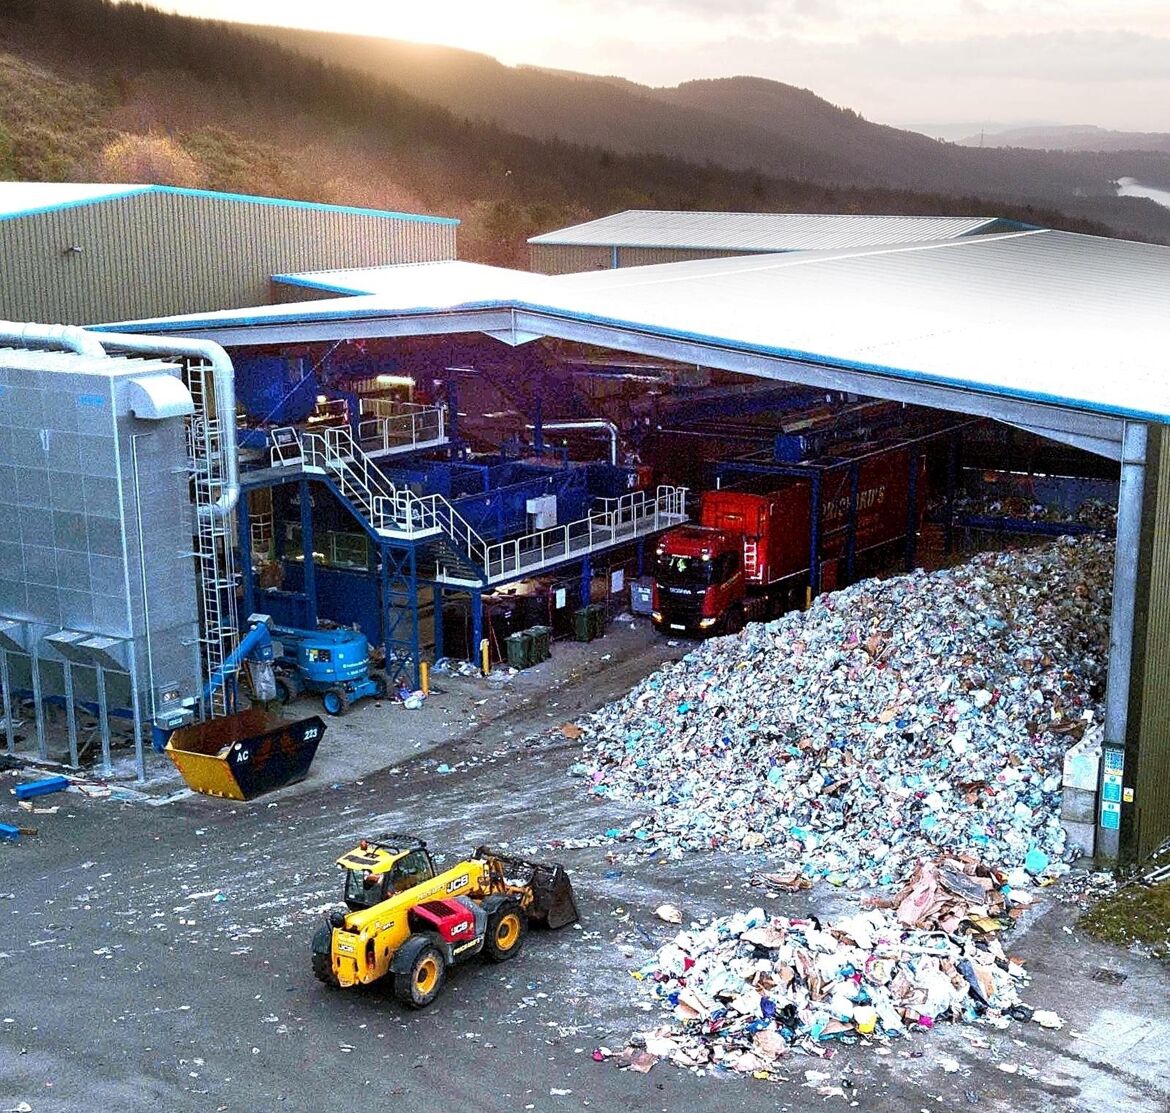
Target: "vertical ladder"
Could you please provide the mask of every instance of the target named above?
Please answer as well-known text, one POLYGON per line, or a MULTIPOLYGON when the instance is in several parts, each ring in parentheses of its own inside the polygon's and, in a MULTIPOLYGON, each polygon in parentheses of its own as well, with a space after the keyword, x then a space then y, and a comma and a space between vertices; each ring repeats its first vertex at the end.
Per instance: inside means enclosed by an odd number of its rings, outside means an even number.
MULTIPOLYGON (((238 633, 233 541, 233 514, 221 519, 212 515, 211 508, 221 495, 226 470, 221 435, 221 421, 235 421, 235 414, 220 414, 210 385, 211 367, 203 361, 189 359, 186 363, 187 382, 194 404, 194 411, 187 425, 189 465, 195 508, 195 558, 197 567, 201 648, 205 677, 215 676, 232 652, 238 633)), ((214 717, 228 714, 231 710, 231 685, 225 682, 213 692, 207 713, 214 717)))
POLYGON ((756 578, 759 572, 758 565, 758 552, 757 541, 750 539, 745 539, 743 546, 743 556, 745 577, 750 580, 756 578))

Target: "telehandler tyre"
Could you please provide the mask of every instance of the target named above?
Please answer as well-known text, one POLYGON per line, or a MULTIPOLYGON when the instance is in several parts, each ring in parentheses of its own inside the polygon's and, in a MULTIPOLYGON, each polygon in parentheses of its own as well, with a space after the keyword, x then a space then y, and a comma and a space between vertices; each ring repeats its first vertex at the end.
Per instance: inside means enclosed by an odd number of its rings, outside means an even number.
POLYGON ((517 903, 509 902, 502 905, 489 915, 484 946, 484 952, 491 961, 499 963, 513 958, 521 949, 524 936, 527 930, 527 915, 517 903))
POLYGON ((311 960, 313 973, 318 980, 332 988, 340 986, 332 968, 332 926, 324 925, 314 934, 311 950, 311 960))
POLYGON ((419 950, 408 970, 394 975, 394 994, 399 1001, 417 1009, 425 1008, 435 1000, 445 985, 446 967, 442 952, 435 945, 426 945, 419 950))

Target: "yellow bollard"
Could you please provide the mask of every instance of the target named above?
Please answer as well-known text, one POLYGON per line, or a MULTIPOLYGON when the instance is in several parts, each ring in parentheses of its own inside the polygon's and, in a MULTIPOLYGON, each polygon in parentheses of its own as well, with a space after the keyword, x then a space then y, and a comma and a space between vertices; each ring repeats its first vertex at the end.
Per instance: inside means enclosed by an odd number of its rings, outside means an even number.
POLYGON ((811 607, 812 595, 811 585, 807 585, 806 588, 804 609, 807 610, 811 607))
POLYGON ((420 686, 421 690, 425 696, 429 695, 429 671, 430 665, 424 661, 420 663, 420 686))
POLYGON ((487 638, 481 640, 480 646, 482 666, 481 666, 483 675, 486 676, 490 673, 490 657, 489 642, 487 638))

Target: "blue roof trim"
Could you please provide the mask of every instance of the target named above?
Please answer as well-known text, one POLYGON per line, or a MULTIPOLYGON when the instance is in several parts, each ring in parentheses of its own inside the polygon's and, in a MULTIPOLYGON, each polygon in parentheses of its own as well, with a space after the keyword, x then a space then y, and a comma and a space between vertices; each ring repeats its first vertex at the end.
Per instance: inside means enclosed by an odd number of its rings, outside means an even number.
POLYGON ((157 187, 147 186, 130 186, 123 190, 115 191, 106 194, 49 204, 16 211, 0 213, 0 220, 11 220, 114 200, 143 194, 157 187))
POLYGON ((272 281, 288 285, 354 296, 370 295, 375 292, 367 288, 347 287, 340 285, 311 280, 299 276, 287 274, 275 274, 270 277, 272 281))
POLYGON ((1055 394, 1032 392, 1009 386, 996 386, 969 380, 951 379, 913 370, 831 357, 801 350, 733 341, 726 338, 569 310, 515 299, 491 299, 462 303, 457 306, 421 306, 391 310, 370 308, 318 310, 295 315, 258 315, 247 317, 151 321, 89 326, 94 331, 180 332, 193 329, 206 330, 338 320, 366 320, 440 313, 459 315, 494 309, 520 310, 540 315, 702 344, 748 354, 755 354, 802 362, 828 368, 839 368, 881 375, 905 381, 960 389, 1112 416, 1170 424, 1170 413, 1158 413, 1120 406, 1112 407, 1055 394))
POLYGON ((286 208, 308 209, 350 215, 374 217, 420 223, 457 226, 462 222, 457 218, 432 216, 313 202, 248 195, 180 187, 147 184, 131 186, 104 194, 46 205, 0 214, 0 220, 17 219, 49 212, 96 204, 149 193, 157 193, 204 198, 211 198, 246 203, 260 204, 286 208))
POLYGON ((146 187, 152 191, 187 196, 223 199, 239 202, 261 204, 289 208, 311 209, 352 215, 378 217, 424 223, 458 226, 461 222, 456 218, 414 214, 349 206, 204 190, 182 187, 155 185, 146 187))

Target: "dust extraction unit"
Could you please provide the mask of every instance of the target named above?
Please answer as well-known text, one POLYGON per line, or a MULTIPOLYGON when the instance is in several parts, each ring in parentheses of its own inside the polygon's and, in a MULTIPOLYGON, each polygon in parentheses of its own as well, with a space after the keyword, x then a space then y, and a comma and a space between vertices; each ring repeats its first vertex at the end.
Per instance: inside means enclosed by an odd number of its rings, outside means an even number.
POLYGON ((144 772, 143 741, 148 725, 165 732, 216 711, 204 698, 204 678, 222 665, 237 639, 231 517, 238 491, 231 363, 217 345, 87 332, 80 329, 0 323, 0 518, 8 527, 0 541, 0 661, 6 750, 14 751, 17 722, 31 709, 38 757, 48 758, 51 739, 75 766, 88 748, 100 742, 103 770, 110 770, 111 729, 132 735, 139 778, 144 772))

